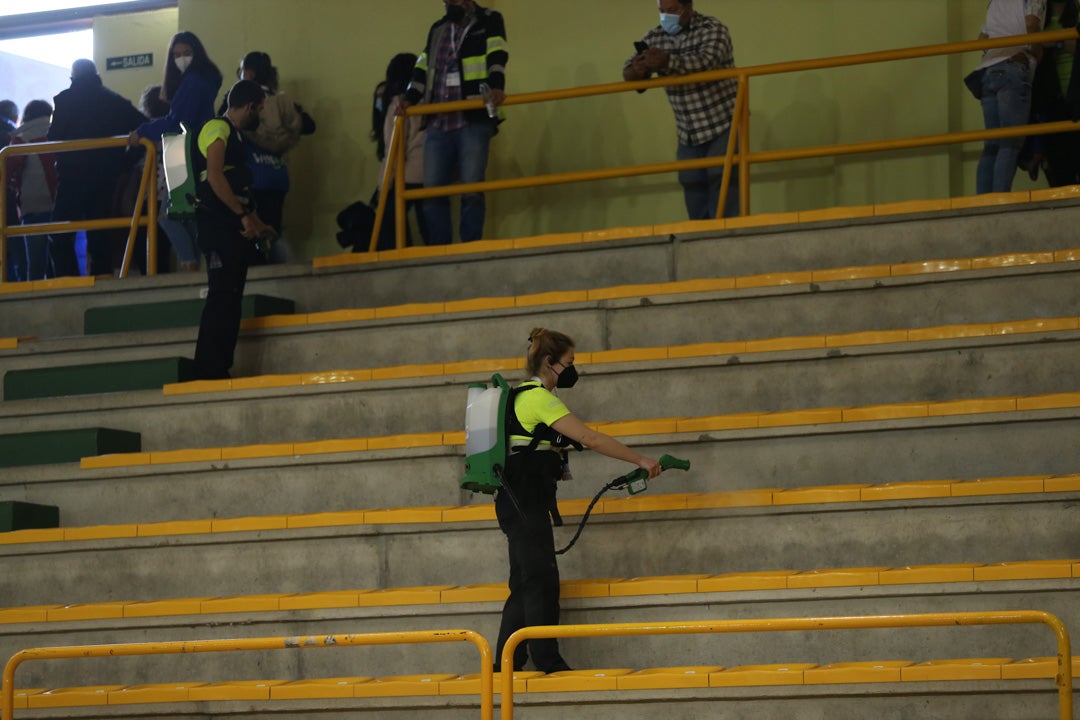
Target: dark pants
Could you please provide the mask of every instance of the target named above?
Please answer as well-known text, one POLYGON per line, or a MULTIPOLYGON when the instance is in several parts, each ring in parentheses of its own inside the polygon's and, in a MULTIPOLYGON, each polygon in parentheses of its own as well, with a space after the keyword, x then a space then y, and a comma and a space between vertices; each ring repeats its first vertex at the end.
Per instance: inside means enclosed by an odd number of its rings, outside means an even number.
POLYGON ((1080 183, 1080 132, 1069 132, 1045 136, 1046 174, 1050 187, 1060 187, 1080 183))
POLYGON ((199 242, 205 254, 209 289, 202 315, 195 355, 195 373, 197 379, 228 379, 241 323, 243 295, 250 257, 247 249, 251 241, 244 238, 235 222, 208 215, 200 215, 197 219, 199 242))
MULTIPOLYGON (((555 485, 562 472, 561 462, 557 454, 549 451, 535 451, 524 458, 512 456, 508 469, 513 478, 511 488, 521 507, 520 514, 506 491, 500 489, 494 502, 500 527, 508 539, 510 569, 509 584, 510 595, 504 606, 495 658, 496 663, 500 662, 503 649, 509 636, 525 626, 558 625, 560 584, 551 519, 549 513, 555 491, 555 485)), ((555 639, 535 639, 517 646, 514 657, 514 670, 522 670, 531 651, 535 667, 546 673, 567 669, 555 639)))
MULTIPOLYGON (((683 187, 685 203, 690 220, 716 220, 724 166, 705 169, 679 171, 678 178, 683 187)), ((677 160, 701 159, 726 156, 730 134, 730 129, 711 141, 693 146, 678 144, 677 160)), ((732 168, 729 190, 726 197, 722 218, 738 217, 740 210, 739 183, 738 166, 732 168)))
MULTIPOLYGON (((79 179, 67 180, 62 179, 58 186, 52 217, 53 222, 74 221, 110 217, 112 208, 113 196, 116 184, 116 178, 91 178, 84 181, 79 179)), ((50 257, 53 277, 78 276, 79 270, 75 250, 75 233, 59 233, 51 235, 50 246, 50 257)), ((111 274, 113 270, 111 242, 111 231, 87 231, 87 251, 90 269, 88 275, 111 274)))

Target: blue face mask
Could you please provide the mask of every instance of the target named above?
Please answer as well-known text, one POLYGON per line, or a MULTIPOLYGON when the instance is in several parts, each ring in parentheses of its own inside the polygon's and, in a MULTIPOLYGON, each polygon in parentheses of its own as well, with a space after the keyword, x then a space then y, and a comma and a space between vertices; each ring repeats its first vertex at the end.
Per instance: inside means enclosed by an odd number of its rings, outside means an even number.
POLYGON ((676 35, 682 30, 681 19, 681 15, 676 14, 660 13, 660 25, 664 31, 671 35, 676 35))

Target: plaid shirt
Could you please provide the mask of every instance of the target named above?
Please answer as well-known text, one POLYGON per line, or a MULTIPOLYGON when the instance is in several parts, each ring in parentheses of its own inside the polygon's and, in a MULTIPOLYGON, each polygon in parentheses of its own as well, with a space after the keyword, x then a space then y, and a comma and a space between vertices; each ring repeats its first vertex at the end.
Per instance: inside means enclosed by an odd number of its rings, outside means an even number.
MULTIPOLYGON (((659 48, 669 53, 669 67, 659 72, 661 76, 690 74, 734 67, 733 46, 728 28, 717 19, 694 12, 690 25, 676 35, 670 35, 659 27, 654 28, 642 40, 651 48, 659 48)), ((687 146, 695 146, 710 142, 728 130, 731 124, 739 81, 733 78, 717 82, 669 87, 666 91, 675 116, 679 142, 687 146)))
MULTIPOLYGON (((461 68, 458 56, 459 45, 455 47, 454 39, 462 43, 463 28, 455 28, 454 32, 447 30, 443 34, 435 56, 433 67, 434 74, 432 102, 438 103, 462 100, 461 68), (459 83, 455 88, 447 85, 447 74, 453 71, 458 73, 459 83)), ((447 132, 463 129, 466 123, 464 114, 460 112, 446 113, 433 116, 430 123, 431 127, 447 132)))

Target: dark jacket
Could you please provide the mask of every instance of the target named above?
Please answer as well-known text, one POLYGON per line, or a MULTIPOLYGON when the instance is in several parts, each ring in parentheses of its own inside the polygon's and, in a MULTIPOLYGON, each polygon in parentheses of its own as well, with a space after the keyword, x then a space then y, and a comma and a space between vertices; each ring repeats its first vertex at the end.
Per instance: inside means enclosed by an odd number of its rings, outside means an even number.
POLYGON ((179 133, 181 122, 185 125, 188 131, 197 134, 205 123, 215 117, 214 104, 222 84, 222 79, 219 75, 208 73, 204 74, 190 69, 182 78, 170 105, 169 113, 165 116, 151 121, 144 121, 138 128, 139 135, 153 141, 159 141, 163 133, 179 133))
MULTIPOLYGON (((145 121, 145 117, 126 99, 103 86, 100 76, 91 76, 73 80, 70 88, 55 96, 53 119, 47 136, 50 141, 72 140, 127 135, 145 121)), ((95 182, 113 182, 124 167, 125 149, 115 149, 56 153, 56 163, 60 181, 95 182)))
MULTIPOLYGON (((478 99, 482 97, 480 86, 483 82, 493 89, 506 90, 505 67, 508 60, 505 25, 501 14, 477 5, 471 26, 462 42, 458 63, 462 79, 462 95, 464 99, 478 99)), ((410 103, 430 102, 434 85, 434 65, 443 34, 449 31, 449 21, 444 17, 434 24, 429 31, 424 51, 418 58, 406 96, 410 103)), ((466 117, 470 122, 485 121, 489 118, 484 109, 467 112, 466 117)))
POLYGON ((0 148, 5 147, 11 143, 12 136, 16 130, 16 126, 6 118, 0 118, 0 148))

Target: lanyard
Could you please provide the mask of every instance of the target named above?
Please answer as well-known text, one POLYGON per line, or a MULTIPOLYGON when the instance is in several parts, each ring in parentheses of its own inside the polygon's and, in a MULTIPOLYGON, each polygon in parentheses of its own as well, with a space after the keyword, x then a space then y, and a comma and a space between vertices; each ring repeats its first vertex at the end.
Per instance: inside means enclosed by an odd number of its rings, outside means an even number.
POLYGON ((460 53, 468 33, 476 22, 475 16, 473 19, 464 30, 460 42, 457 41, 456 36, 456 23, 451 23, 451 44, 454 58, 460 60, 460 53))

